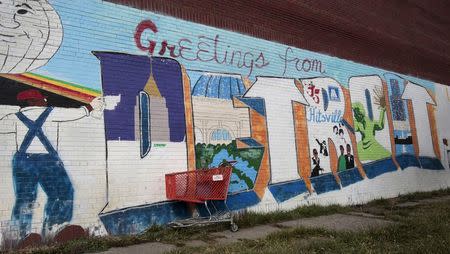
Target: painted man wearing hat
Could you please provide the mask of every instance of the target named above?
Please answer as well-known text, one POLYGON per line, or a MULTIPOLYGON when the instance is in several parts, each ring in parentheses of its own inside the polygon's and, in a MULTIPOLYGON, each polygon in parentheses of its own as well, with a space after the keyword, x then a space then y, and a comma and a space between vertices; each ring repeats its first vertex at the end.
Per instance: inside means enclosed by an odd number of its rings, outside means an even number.
POLYGON ((29 236, 31 232, 32 210, 37 197, 37 189, 40 184, 47 197, 47 202, 44 209, 44 220, 43 231, 51 230, 54 225, 61 225, 70 221, 72 217, 74 192, 71 181, 58 154, 58 143, 59 123, 77 120, 89 116, 92 110, 103 111, 103 104, 101 98, 96 98, 89 105, 78 108, 59 108, 47 106, 47 98, 36 89, 29 89, 18 93, 17 99, 21 107, 17 113, 9 114, 0 119, 2 129, 6 127, 8 133, 15 134, 17 151, 14 155, 12 164, 14 187, 16 198, 12 214, 12 222, 19 228, 20 239, 29 236))

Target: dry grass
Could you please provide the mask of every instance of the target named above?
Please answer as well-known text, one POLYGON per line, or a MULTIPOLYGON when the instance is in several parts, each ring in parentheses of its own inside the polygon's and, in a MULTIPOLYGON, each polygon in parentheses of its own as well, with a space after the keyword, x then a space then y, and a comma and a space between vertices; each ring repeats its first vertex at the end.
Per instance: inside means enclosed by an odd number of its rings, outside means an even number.
POLYGON ((211 232, 222 231, 228 229, 228 225, 214 225, 200 228, 174 229, 159 227, 153 227, 143 234, 135 236, 111 237, 95 237, 80 239, 63 244, 60 244, 20 251, 24 253, 83 253, 101 251, 114 247, 121 247, 148 242, 161 242, 173 244, 181 247, 172 253, 316 253, 450 253, 450 200, 411 207, 396 207, 399 203, 450 195, 450 189, 431 192, 408 194, 397 198, 376 200, 367 204, 353 207, 329 206, 314 206, 302 207, 289 211, 282 211, 265 214, 246 213, 240 215, 237 222, 241 228, 250 227, 263 224, 269 224, 288 220, 354 211, 365 212, 382 215, 389 219, 396 220, 399 224, 386 228, 357 233, 341 233, 315 229, 286 229, 270 235, 264 239, 243 241, 232 245, 200 247, 196 248, 184 247, 184 242, 195 239, 208 240, 211 232))

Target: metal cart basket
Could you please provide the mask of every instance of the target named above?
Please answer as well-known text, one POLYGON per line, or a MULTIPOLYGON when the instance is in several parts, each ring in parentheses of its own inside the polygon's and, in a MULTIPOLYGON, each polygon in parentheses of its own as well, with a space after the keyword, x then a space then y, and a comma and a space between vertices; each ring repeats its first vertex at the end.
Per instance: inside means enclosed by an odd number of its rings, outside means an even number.
POLYGON ((167 174, 165 175, 166 193, 167 199, 182 201, 193 203, 204 203, 209 216, 203 217, 198 215, 188 219, 175 221, 169 224, 172 227, 188 227, 196 225, 203 225, 215 223, 229 222, 233 232, 237 231, 238 227, 233 221, 233 217, 232 213, 224 201, 225 209, 218 209, 213 201, 220 200, 226 201, 232 170, 232 165, 228 163, 215 168, 205 169, 167 174))

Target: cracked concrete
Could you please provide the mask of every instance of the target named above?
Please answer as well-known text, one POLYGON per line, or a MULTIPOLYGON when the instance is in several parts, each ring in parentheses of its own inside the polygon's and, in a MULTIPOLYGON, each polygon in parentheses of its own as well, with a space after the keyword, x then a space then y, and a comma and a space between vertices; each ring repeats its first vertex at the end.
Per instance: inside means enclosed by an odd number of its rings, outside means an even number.
MULTIPOLYGON (((212 244, 230 244, 245 240, 254 240, 263 238, 272 233, 280 231, 286 228, 304 227, 309 228, 320 228, 338 231, 350 231, 355 232, 377 227, 385 227, 393 224, 394 222, 386 220, 374 215, 362 213, 354 213, 352 214, 336 214, 309 218, 305 218, 277 223, 270 225, 262 225, 249 228, 244 228, 234 233, 230 231, 215 232, 210 234, 214 240, 206 242, 199 240, 193 240, 184 242, 185 246, 197 247, 200 246, 206 246, 212 244)), ((165 253, 176 249, 177 247, 174 245, 162 243, 146 243, 122 248, 112 248, 105 252, 101 252, 104 254, 129 253, 127 254, 154 253, 165 253)))
MULTIPOLYGON (((308 218, 304 218, 267 225, 261 225, 249 228, 245 228, 241 229, 237 232, 233 233, 229 231, 215 232, 210 234, 210 240, 205 241, 199 240, 192 240, 183 242, 184 246, 195 247, 221 244, 230 244, 245 240, 254 240, 264 238, 272 233, 281 231, 287 228, 305 227, 306 228, 320 228, 333 231, 341 231, 358 232, 374 228, 386 227, 397 223, 386 219, 381 214, 385 209, 377 207, 373 207, 374 211, 364 212, 352 211, 345 214, 335 214, 308 218)), ((155 242, 148 243, 119 248, 112 248, 107 251, 101 253, 106 254, 126 253, 130 254, 139 253, 165 253, 170 251, 177 250, 177 245, 155 242)), ((445 196, 414 201, 402 202, 394 206, 401 208, 405 208, 450 200, 450 196, 445 196)))
POLYGON ((175 245, 167 244, 156 242, 149 242, 151 243, 147 243, 117 248, 112 248, 107 251, 100 253, 107 254, 120 254, 124 253, 131 254, 160 254, 168 252, 173 250, 177 248, 175 245))
POLYGON ((321 228, 334 231, 349 231, 354 232, 361 231, 374 228, 385 227, 393 224, 394 222, 388 220, 377 218, 372 218, 365 216, 345 214, 332 214, 334 215, 321 216, 317 217, 300 219, 278 223, 276 224, 286 227, 296 227, 317 228, 321 228))

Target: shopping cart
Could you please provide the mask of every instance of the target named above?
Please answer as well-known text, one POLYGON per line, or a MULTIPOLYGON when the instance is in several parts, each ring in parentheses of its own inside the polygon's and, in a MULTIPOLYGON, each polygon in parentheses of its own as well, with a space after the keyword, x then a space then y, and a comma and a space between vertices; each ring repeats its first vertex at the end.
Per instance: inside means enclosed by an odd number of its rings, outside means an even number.
POLYGON ((166 195, 168 200, 175 200, 193 203, 203 203, 209 216, 203 217, 197 213, 191 218, 172 222, 168 225, 176 228, 185 227, 204 225, 215 223, 229 222, 231 231, 236 232, 239 228, 233 221, 233 215, 226 203, 228 188, 232 171, 232 166, 234 162, 226 162, 216 168, 204 169, 167 174, 165 175, 166 187, 166 195), (214 201, 224 201, 222 209, 218 209, 214 201))

